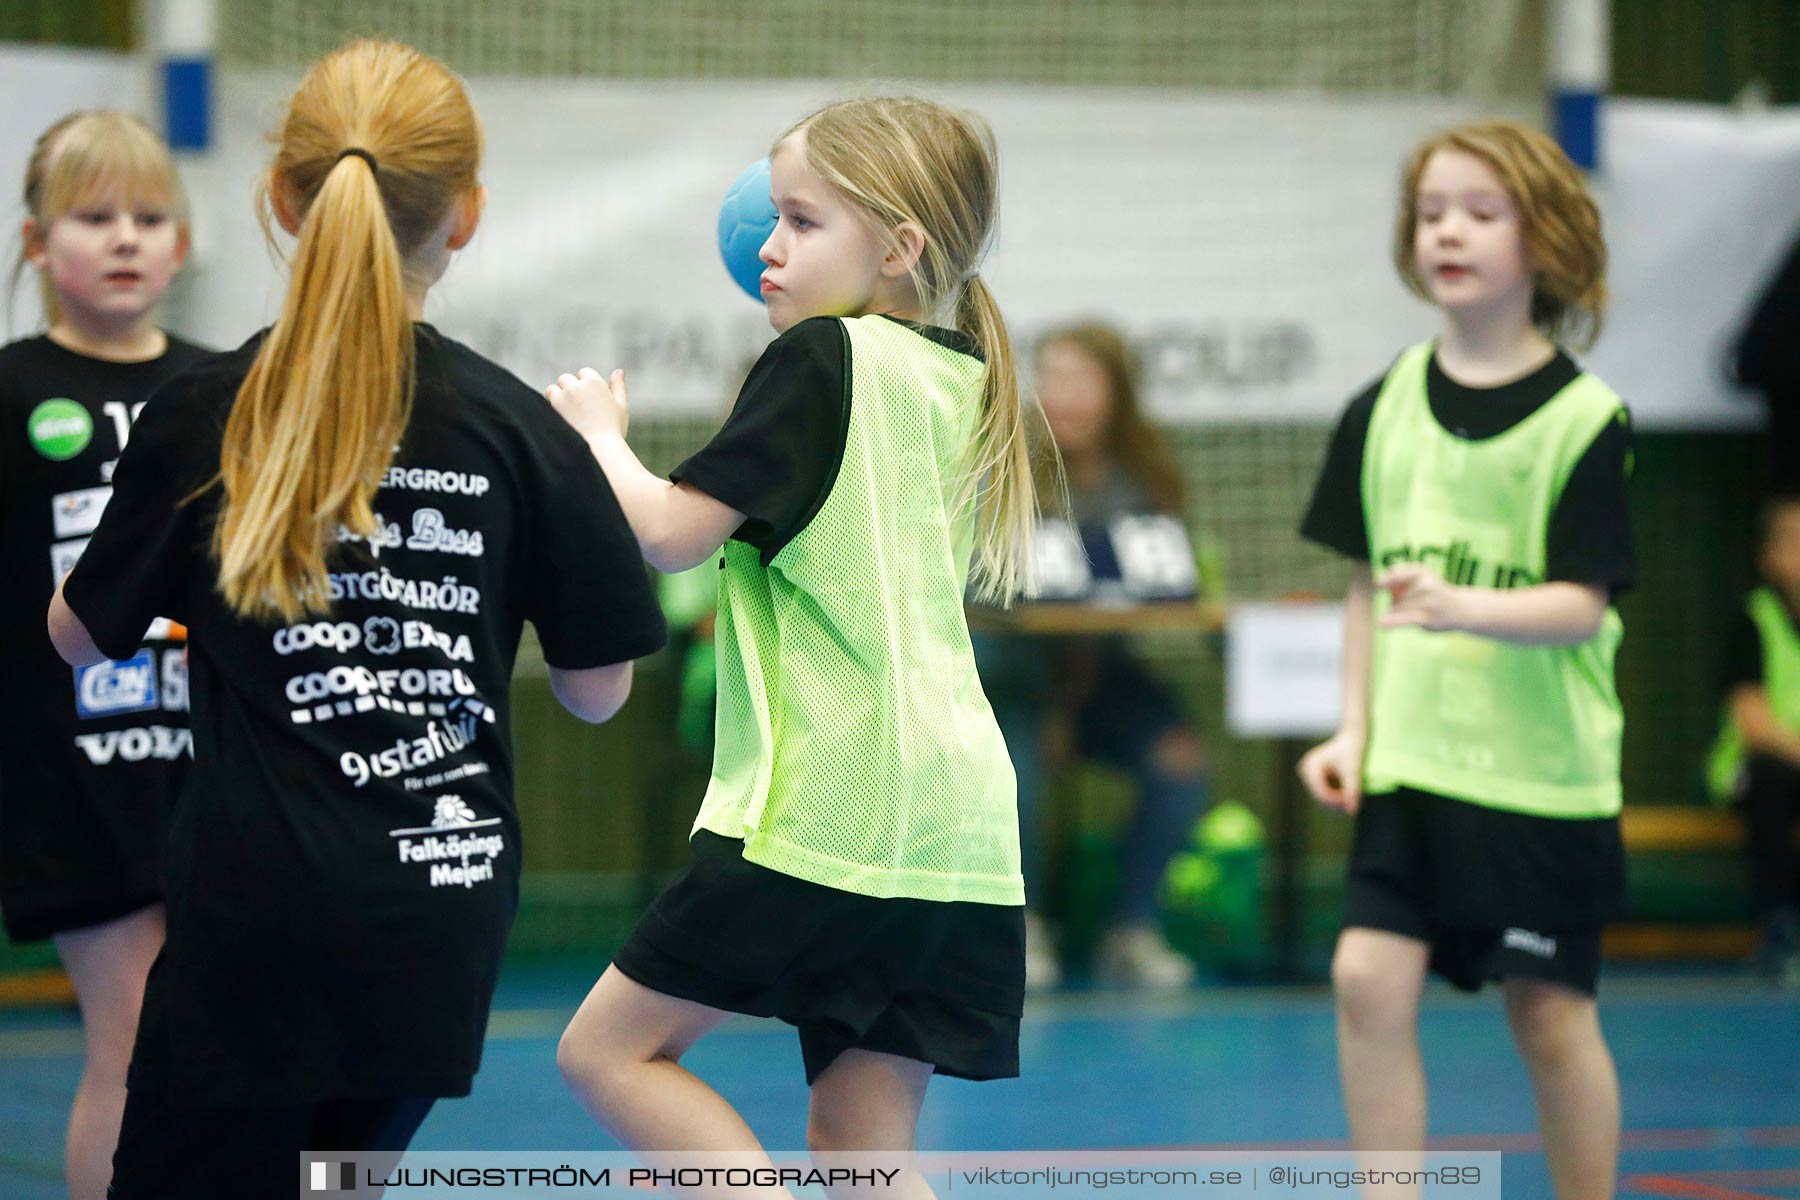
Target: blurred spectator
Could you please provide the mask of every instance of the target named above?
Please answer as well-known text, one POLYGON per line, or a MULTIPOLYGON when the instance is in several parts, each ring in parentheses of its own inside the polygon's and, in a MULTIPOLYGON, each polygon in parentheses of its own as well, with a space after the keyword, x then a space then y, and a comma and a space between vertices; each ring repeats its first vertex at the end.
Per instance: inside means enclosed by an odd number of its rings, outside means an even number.
MULTIPOLYGON (((1044 896, 1042 809, 1045 773, 1078 756, 1115 765, 1131 773, 1139 796, 1121 847, 1118 891, 1098 953, 1097 971, 1104 980, 1142 986, 1179 987, 1192 982, 1194 966, 1166 943, 1157 921, 1158 887, 1170 858, 1182 847, 1207 802, 1207 747, 1171 693, 1146 670, 1121 638, 1055 639, 990 636, 977 645, 982 678, 1018 774, 1022 849, 1027 898, 1027 987, 1053 987, 1062 973, 1043 920, 1034 909, 1044 896)), ((1044 342, 1037 357, 1039 397, 1066 471, 1071 521, 1090 530, 1123 515, 1182 513, 1183 483, 1164 439, 1139 412, 1132 362, 1122 338, 1110 329, 1090 324, 1058 332, 1044 342)), ((1039 489, 1048 510, 1057 489, 1045 480, 1039 489)))
POLYGON ((1791 989, 1800 988, 1800 858, 1793 843, 1795 821, 1800 820, 1800 627, 1800 496, 1773 499, 1764 510, 1759 566, 1765 584, 1752 593, 1736 623, 1726 673, 1725 723, 1709 765, 1709 782, 1717 799, 1737 802, 1743 813, 1752 872, 1752 899, 1762 931, 1756 966, 1773 983, 1791 989))

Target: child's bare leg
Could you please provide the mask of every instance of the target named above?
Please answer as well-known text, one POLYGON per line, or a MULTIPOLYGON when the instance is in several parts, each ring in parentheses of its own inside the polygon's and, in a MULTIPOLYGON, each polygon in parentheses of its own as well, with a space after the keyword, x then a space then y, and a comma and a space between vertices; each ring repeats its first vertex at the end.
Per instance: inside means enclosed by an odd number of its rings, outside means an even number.
MULTIPOLYGON (((893 1152, 879 1164, 892 1170, 902 1155, 909 1155, 915 1148, 918 1117, 933 1070, 931 1064, 884 1053, 855 1049, 840 1054, 812 1085, 807 1144, 821 1167, 830 1165, 829 1155, 861 1151, 893 1152)), ((877 1194, 902 1200, 927 1200, 935 1195, 922 1176, 908 1169, 907 1178, 892 1187, 869 1188, 853 1186, 827 1187, 832 1198, 877 1194)))
POLYGON ((68 1123, 64 1157, 70 1200, 102 1200, 110 1182, 126 1095, 126 1076, 137 1031, 146 976, 165 939, 164 908, 159 902, 113 921, 55 935, 57 953, 75 989, 81 1013, 84 1037, 83 1068, 68 1123))
MULTIPOLYGON (((1352 1143, 1357 1152, 1408 1152, 1416 1158, 1422 1154, 1426 1127, 1425 1079, 1418 1039, 1418 1005, 1429 960, 1429 946, 1420 940, 1380 930, 1352 926, 1340 935, 1331 970, 1336 1001, 1340 1073, 1352 1143)), ((1367 1196, 1417 1195, 1417 1188, 1372 1188, 1365 1190, 1367 1196)))
POLYGON ((1620 1104, 1616 1072, 1599 1024, 1595 998, 1572 988, 1545 981, 1517 979, 1504 983, 1508 1020, 1532 1078, 1546 1155, 1557 1200, 1604 1200, 1613 1194, 1620 1128, 1620 1104))
MULTIPOLYGON (((582 1003, 560 1041, 556 1060, 566 1080, 588 1111, 611 1133, 636 1152, 685 1151, 729 1152, 706 1159, 705 1165, 758 1168, 772 1163, 745 1121, 717 1092, 678 1064, 683 1053, 729 1014, 694 1002, 664 995, 635 982, 610 965, 582 1003)), ((790 1197, 785 1188, 733 1188, 721 1184, 716 1188, 688 1189, 685 1195, 790 1197)))

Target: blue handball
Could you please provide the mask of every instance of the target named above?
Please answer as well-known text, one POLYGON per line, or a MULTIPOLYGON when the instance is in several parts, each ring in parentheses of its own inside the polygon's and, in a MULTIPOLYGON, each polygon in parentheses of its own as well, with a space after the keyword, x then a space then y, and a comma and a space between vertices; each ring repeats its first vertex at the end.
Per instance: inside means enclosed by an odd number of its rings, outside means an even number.
POLYGON ((718 243, 724 263, 731 277, 747 294, 761 302, 760 279, 764 266, 759 257, 759 251, 777 223, 778 213, 771 196, 770 160, 765 158, 753 164, 740 174, 727 191, 718 217, 718 243))

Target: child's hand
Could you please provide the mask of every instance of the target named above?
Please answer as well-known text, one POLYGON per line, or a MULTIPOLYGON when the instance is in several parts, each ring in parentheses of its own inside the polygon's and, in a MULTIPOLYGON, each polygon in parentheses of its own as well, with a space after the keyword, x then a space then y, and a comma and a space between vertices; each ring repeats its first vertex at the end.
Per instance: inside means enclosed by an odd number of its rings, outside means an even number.
POLYGON ((582 368, 577 375, 563 374, 543 392, 557 412, 589 442, 606 435, 626 436, 629 414, 623 370, 616 370, 604 378, 591 368, 582 368))
POLYGON ((1308 790, 1321 805, 1351 814, 1357 811, 1361 799, 1364 738, 1341 732, 1304 755, 1298 765, 1298 774, 1308 790))
POLYGON ((1450 584, 1430 568, 1421 564, 1404 564, 1387 571, 1373 585, 1392 594, 1391 606, 1378 622, 1382 628, 1415 626, 1435 633, 1463 628, 1463 602, 1465 589, 1450 584))

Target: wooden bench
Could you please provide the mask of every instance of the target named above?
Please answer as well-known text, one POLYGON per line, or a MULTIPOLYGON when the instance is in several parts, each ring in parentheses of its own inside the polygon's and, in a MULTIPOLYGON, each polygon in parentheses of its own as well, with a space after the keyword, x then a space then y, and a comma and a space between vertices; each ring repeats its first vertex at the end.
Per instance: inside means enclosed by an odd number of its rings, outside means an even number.
POLYGON ((1744 847, 1742 825, 1736 814, 1727 809, 1693 806, 1627 806, 1621 812, 1621 831, 1628 855, 1639 853, 1721 852, 1738 851, 1744 847))
MULTIPOLYGON (((1735 855, 1744 852, 1742 819, 1729 809, 1694 806, 1626 806, 1621 813, 1621 831, 1628 858, 1665 854, 1735 855)), ((1757 930, 1748 922, 1677 923, 1673 922, 1625 922, 1607 928, 1603 947, 1608 958, 1648 961, 1742 959, 1753 953, 1757 943, 1757 930)))
POLYGON ((46 967, 0 974, 0 1008, 31 1007, 71 1007, 76 1001, 74 990, 65 973, 59 967, 46 967))

